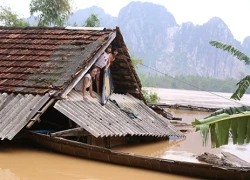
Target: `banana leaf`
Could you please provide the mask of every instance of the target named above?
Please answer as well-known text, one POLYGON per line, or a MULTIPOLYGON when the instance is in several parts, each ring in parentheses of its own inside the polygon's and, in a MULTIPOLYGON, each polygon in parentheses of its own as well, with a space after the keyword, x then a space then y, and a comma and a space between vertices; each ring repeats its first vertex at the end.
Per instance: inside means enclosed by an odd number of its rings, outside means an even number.
MULTIPOLYGON (((249 65, 250 63, 250 58, 239 50, 234 47, 231 45, 225 44, 221 42, 215 41, 210 41, 209 43, 213 46, 220 49, 224 51, 226 51, 230 53, 234 56, 240 60, 245 62, 246 65, 249 65)), ((232 99, 239 100, 242 98, 250 84, 250 76, 246 76, 236 84, 238 87, 236 91, 235 91, 231 97, 232 99)))
POLYGON ((211 143, 212 147, 220 147, 220 146, 228 144, 228 139, 230 138, 230 134, 232 135, 233 143, 234 144, 240 144, 249 143, 250 141, 250 111, 248 106, 243 106, 245 107, 232 107, 212 113, 211 115, 203 119, 199 120, 195 119, 195 121, 191 124, 196 127, 196 131, 200 131, 202 139, 203 145, 206 145, 208 140, 208 135, 210 132, 211 139, 211 143))
POLYGON ((211 116, 215 116, 223 113, 226 113, 230 115, 239 113, 247 111, 250 111, 250 106, 241 106, 239 107, 231 107, 220 109, 210 114, 209 116, 205 117, 205 119, 211 117, 211 116))
POLYGON ((224 51, 226 51, 230 53, 234 56, 238 58, 239 60, 243 60, 247 66, 248 65, 250 64, 250 58, 239 50, 231 45, 226 44, 218 41, 210 41, 210 43, 209 41, 210 45, 215 46, 215 47, 220 49, 224 51))

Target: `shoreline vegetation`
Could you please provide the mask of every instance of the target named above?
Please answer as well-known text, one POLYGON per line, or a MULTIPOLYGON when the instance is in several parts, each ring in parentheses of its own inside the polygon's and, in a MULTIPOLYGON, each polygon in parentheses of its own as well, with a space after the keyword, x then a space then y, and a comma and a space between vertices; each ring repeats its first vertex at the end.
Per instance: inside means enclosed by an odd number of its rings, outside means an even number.
MULTIPOLYGON (((236 85, 239 80, 231 78, 221 79, 214 78, 208 77, 204 77, 196 75, 186 75, 188 76, 181 75, 177 75, 174 77, 160 75, 154 74, 148 74, 140 73, 139 76, 143 87, 150 87, 161 88, 176 89, 205 91, 222 92, 229 93, 233 93, 237 89, 237 85, 236 85)), ((250 89, 246 90, 246 94, 250 94, 250 89)))

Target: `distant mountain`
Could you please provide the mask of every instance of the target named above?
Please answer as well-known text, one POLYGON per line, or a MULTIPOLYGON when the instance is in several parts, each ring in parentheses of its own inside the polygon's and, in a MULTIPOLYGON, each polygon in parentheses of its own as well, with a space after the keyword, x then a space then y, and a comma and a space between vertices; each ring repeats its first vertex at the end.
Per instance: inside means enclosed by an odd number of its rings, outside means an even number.
POLYGON ((128 45, 129 45, 130 51, 132 51, 138 56, 145 57, 149 55, 154 59, 155 53, 159 53, 161 49, 169 43, 165 39, 167 29, 174 26, 178 26, 173 15, 167 11, 167 9, 163 6, 157 5, 150 3, 132 2, 125 7, 121 9, 118 18, 117 25, 120 27, 128 45))
POLYGON ((170 43, 163 49, 161 58, 157 62, 156 67, 162 71, 168 72, 172 75, 179 74, 197 74, 202 76, 206 76, 219 78, 223 78, 231 76, 238 77, 245 72, 245 67, 243 63, 239 61, 234 58, 228 53, 217 49, 209 44, 209 41, 214 40, 220 41, 225 43, 232 44, 236 47, 242 49, 240 43, 236 40, 234 38, 231 32, 226 25, 220 18, 214 17, 204 24, 200 26, 195 26, 191 23, 184 23, 176 30, 174 35, 168 37, 170 43))
POLYGON ((118 25, 120 26, 129 48, 137 55, 143 58, 145 63, 161 71, 170 75, 185 74, 190 74, 220 78, 231 77, 239 77, 246 72, 246 68, 244 64, 233 57, 228 53, 217 49, 209 44, 209 40, 216 40, 227 43, 232 44, 238 48, 244 50, 239 41, 235 40, 229 28, 220 18, 216 17, 212 18, 206 24, 194 26, 191 22, 187 22, 180 25, 177 24, 174 17, 165 7, 151 3, 132 2, 121 10, 118 17, 118 25))
MULTIPOLYGON (((238 78, 243 76, 249 69, 244 63, 239 61, 228 53, 212 47, 209 43, 210 40, 215 40, 231 44, 246 53, 250 52, 250 36, 245 39, 242 44, 234 38, 233 34, 223 20, 217 17, 213 17, 207 22, 202 25, 194 25, 190 22, 188 22, 178 25, 173 15, 163 6, 147 2, 132 2, 120 10, 118 17, 114 17, 105 13, 103 9, 97 6, 77 11, 70 17, 69 22, 71 25, 75 22, 80 26, 84 25, 85 20, 89 17, 91 13, 97 14, 100 21, 100 26, 111 28, 115 28, 115 26, 119 26, 129 49, 135 56, 143 59, 145 64, 150 65, 150 66, 170 75, 184 74, 185 75, 190 74, 211 77, 222 78, 231 77, 238 78)), ((146 70, 146 68, 140 68, 140 70, 146 70)))

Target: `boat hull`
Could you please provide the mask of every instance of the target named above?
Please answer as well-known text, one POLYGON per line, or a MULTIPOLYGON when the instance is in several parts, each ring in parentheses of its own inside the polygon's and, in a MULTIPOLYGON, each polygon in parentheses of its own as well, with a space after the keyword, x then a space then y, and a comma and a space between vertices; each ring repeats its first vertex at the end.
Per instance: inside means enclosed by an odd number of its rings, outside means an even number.
POLYGON ((61 153, 83 158, 111 163, 133 167, 143 168, 153 170, 169 173, 201 178, 218 179, 250 179, 250 167, 238 168, 224 168, 207 164, 203 164, 170 160, 145 156, 137 155, 129 153, 124 153, 109 149, 68 140, 63 138, 54 137, 50 137, 49 135, 40 134, 35 132, 25 132, 25 137, 26 137, 43 146, 61 153))

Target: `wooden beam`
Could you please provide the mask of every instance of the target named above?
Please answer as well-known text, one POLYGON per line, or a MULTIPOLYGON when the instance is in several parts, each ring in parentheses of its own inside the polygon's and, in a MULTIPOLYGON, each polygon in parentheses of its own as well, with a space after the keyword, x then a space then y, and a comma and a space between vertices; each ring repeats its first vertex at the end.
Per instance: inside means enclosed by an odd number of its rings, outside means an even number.
POLYGON ((38 113, 38 112, 42 107, 42 105, 43 107, 46 102, 47 104, 47 102, 50 98, 50 97, 49 93, 46 93, 42 98, 38 104, 33 108, 32 107, 32 111, 29 115, 27 119, 31 119, 34 115, 38 113))
POLYGON ((35 122, 40 121, 40 116, 52 105, 55 101, 55 99, 51 99, 39 112, 40 113, 37 113, 35 117, 30 120, 30 121, 26 126, 26 128, 30 128, 35 122))
POLYGON ((95 55, 88 64, 89 65, 85 66, 85 69, 80 72, 78 76, 75 78, 73 80, 65 89, 60 95, 62 98, 66 98, 67 95, 75 86, 83 77, 95 62, 101 55, 109 45, 115 38, 116 36, 116 32, 112 32, 112 34, 109 38, 109 39, 106 44, 102 46, 102 47, 95 55))
POLYGON ((79 127, 80 128, 75 128, 61 131, 53 133, 50 133, 50 136, 54 137, 57 136, 85 136, 92 135, 83 128, 79 127))
POLYGON ((228 152, 222 152, 223 155, 225 159, 230 160, 228 161, 235 163, 233 164, 238 164, 242 167, 250 167, 250 163, 246 162, 248 161, 243 160, 236 156, 228 152))

